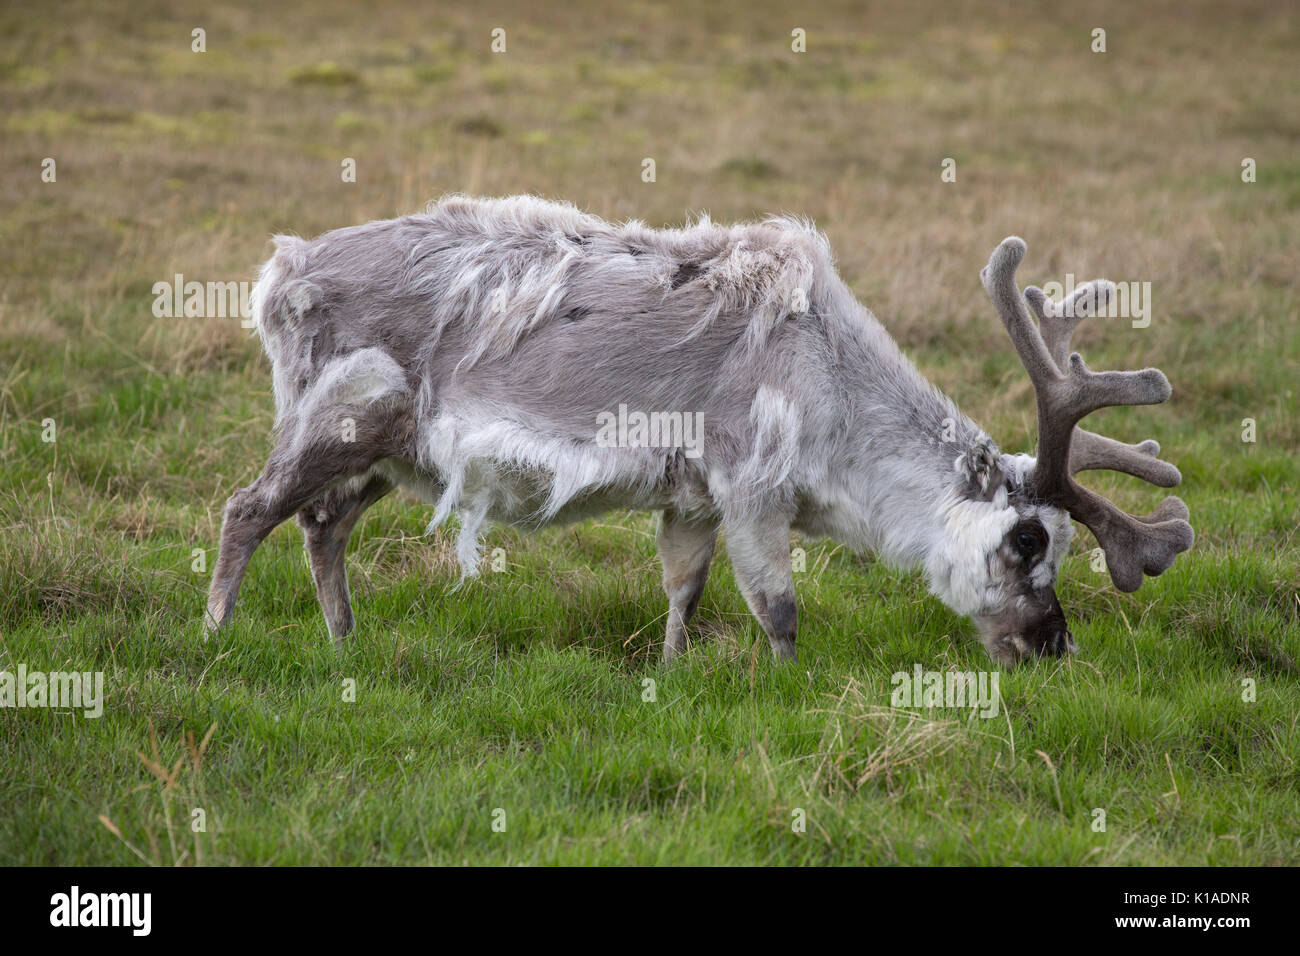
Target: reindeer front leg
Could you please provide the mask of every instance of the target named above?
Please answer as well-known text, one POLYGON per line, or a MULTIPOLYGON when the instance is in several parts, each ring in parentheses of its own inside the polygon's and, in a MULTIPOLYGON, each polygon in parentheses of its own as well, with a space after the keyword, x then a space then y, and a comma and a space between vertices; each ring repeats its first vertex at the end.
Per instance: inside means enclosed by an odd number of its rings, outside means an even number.
POLYGON ((692 521, 670 507, 662 513, 657 533, 657 544, 663 567, 663 586, 670 602, 663 655, 664 663, 668 662, 686 649, 686 627, 696 610, 708 576, 717 536, 717 521, 707 519, 692 521))
POLYGON ((795 644, 797 627, 797 608, 790 559, 789 520, 782 515, 740 520, 727 523, 725 527, 727 548, 739 586, 752 612, 768 637, 775 657, 779 660, 797 660, 795 644))

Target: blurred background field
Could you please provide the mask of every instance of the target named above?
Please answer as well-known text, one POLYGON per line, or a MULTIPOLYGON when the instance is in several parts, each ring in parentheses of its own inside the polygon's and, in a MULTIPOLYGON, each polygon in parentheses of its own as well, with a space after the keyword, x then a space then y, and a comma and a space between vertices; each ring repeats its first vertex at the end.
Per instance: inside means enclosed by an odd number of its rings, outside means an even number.
MULTIPOLYGON (((1288 2, 711 5, 577 2, 438 4, 49 3, 0 13, 0 665, 107 671, 104 719, 0 710, 0 862, 1288 862, 1299 859, 1300 423, 1300 70, 1300 13, 1288 2), (1075 336, 1092 367, 1162 366, 1175 388, 1166 407, 1100 412, 1101 428, 1131 441, 1155 435, 1182 470, 1198 544, 1167 576, 1124 598, 1089 568, 1082 530, 1063 575, 1062 599, 1085 648, 1077 660, 1005 675, 1006 721, 887 711, 893 670, 987 667, 970 629, 927 596, 922 582, 825 543, 808 543, 798 669, 775 669, 720 558, 696 622, 697 652, 670 674, 653 671, 664 615, 649 515, 621 515, 532 537, 494 530, 510 568, 456 595, 448 532, 420 538, 429 511, 395 496, 368 513, 349 558, 359 629, 344 656, 329 653, 295 527, 280 528, 254 560, 229 641, 204 645, 197 634, 207 577, 190 569, 196 547, 212 562, 224 499, 262 466, 273 414, 268 368, 255 339, 233 319, 154 318, 154 282, 251 280, 274 232, 306 234, 411 211, 443 193, 541 193, 609 218, 672 225, 705 211, 720 222, 788 212, 812 218, 829 235, 845 278, 927 374, 1011 451, 1031 447, 1032 391, 976 278, 991 249, 1009 233, 1028 240, 1022 283, 1105 278, 1152 283, 1151 327, 1103 321, 1075 336), (170 748, 218 723, 201 768, 161 795, 136 750, 170 748), (202 798, 219 824, 176 847, 161 807, 174 799, 179 820, 202 798), (487 829, 497 805, 521 822, 507 837, 487 829), (796 805, 817 822, 801 837, 787 825, 796 805), (641 701, 644 677, 658 679, 661 705, 641 701), (1094 807, 1112 808, 1107 832, 1090 829, 1094 807), (356 705, 338 699, 345 676, 361 686, 356 705), (1258 680, 1258 702, 1240 701, 1242 678, 1258 680), (806 30, 807 53, 790 51, 794 28, 806 30), (506 53, 491 53, 492 29, 505 29, 506 53), (44 158, 57 161, 57 182, 41 182, 44 158), (343 159, 356 159, 356 183, 340 180, 343 159), (1107 53, 1090 52, 1096 27, 1105 28, 1107 53), (1242 182, 1242 159, 1256 160, 1257 182, 1242 182), (940 181, 944 159, 956 160, 957 182, 940 181), (205 30, 206 53, 191 52, 193 29, 205 30)), ((1125 478, 1090 479, 1132 511, 1149 511, 1157 494, 1125 478)))

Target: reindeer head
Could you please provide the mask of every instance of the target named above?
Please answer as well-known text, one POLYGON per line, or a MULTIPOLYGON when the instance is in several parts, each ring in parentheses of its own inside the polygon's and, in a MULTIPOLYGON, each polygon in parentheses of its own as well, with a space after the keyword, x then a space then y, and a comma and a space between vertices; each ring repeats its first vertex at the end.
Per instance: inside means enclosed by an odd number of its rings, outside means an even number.
POLYGON ((1070 517, 1089 527, 1103 550, 1112 581, 1120 591, 1135 592, 1145 576, 1161 575, 1195 540, 1184 502, 1168 496, 1150 516, 1133 516, 1075 482, 1073 475, 1083 470, 1108 469, 1129 474, 1161 487, 1175 487, 1182 479, 1176 467, 1159 459, 1159 445, 1153 440, 1131 446, 1076 427, 1083 417, 1106 406, 1158 404, 1170 398, 1170 384, 1159 370, 1093 372, 1068 347, 1076 322, 1105 308, 1116 290, 1108 281, 1087 283, 1062 302, 1053 302, 1036 286, 1020 294, 1014 274, 1026 250, 1023 240, 1010 236, 995 250, 980 277, 1034 386, 1038 420, 1038 457, 1002 455, 983 437, 958 459, 958 489, 949 508, 948 549, 930 575, 949 604, 974 618, 990 655, 1007 664, 1032 656, 1059 655, 1075 649, 1053 586, 1072 532, 1070 517), (1026 306, 1026 301, 1038 318, 1037 327, 1026 306))

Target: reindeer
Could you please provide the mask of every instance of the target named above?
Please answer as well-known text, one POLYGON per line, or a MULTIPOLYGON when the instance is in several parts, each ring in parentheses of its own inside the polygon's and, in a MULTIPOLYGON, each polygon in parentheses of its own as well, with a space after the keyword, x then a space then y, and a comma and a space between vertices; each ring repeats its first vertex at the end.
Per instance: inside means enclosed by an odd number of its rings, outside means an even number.
POLYGON ((1131 516, 1074 481, 1083 469, 1114 469, 1166 488, 1182 480, 1154 441, 1128 445, 1075 427, 1082 418, 1103 406, 1160 404, 1172 393, 1160 370, 1091 372, 1068 344, 1077 321, 1106 307, 1115 287, 1096 280, 1059 303, 1014 281, 1026 244, 1012 236, 997 247, 980 277, 1034 386, 1038 419, 1037 456, 1007 454, 919 373, 837 274, 827 239, 807 222, 786 218, 723 227, 704 218, 681 229, 652 229, 637 220, 618 225, 533 196, 483 200, 453 195, 430 205, 426 213, 332 231, 312 240, 280 236, 253 292, 253 317, 273 369, 277 438, 260 477, 228 499, 208 605, 209 632, 229 621, 250 556, 277 524, 298 515, 320 604, 336 645, 355 626, 343 558, 351 531, 365 510, 400 485, 434 505, 430 530, 456 512, 460 526, 456 549, 464 578, 478 571, 481 532, 489 521, 533 526, 622 509, 659 510, 657 538, 669 608, 663 659, 682 653, 722 528, 738 585, 778 659, 796 658, 797 607, 790 558, 790 530, 830 538, 925 572, 931 592, 956 613, 972 618, 991 657, 1004 664, 1076 650, 1053 587, 1077 519, 1097 536, 1116 588, 1131 593, 1194 543, 1186 505, 1170 496, 1148 517, 1131 516), (679 446, 597 442, 597 421, 624 405, 633 410, 700 415, 703 435, 694 455, 679 446))

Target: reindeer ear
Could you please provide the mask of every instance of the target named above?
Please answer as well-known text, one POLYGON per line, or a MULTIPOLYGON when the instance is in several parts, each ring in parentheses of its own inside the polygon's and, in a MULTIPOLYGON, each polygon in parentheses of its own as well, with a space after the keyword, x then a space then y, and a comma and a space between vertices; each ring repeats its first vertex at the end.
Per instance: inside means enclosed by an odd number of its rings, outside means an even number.
POLYGON ((968 497, 980 500, 992 500, 1004 483, 1005 477, 1001 464, 1001 454, 992 440, 982 435, 975 443, 959 456, 955 464, 962 487, 968 497))

